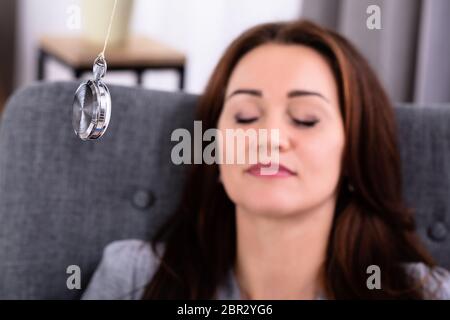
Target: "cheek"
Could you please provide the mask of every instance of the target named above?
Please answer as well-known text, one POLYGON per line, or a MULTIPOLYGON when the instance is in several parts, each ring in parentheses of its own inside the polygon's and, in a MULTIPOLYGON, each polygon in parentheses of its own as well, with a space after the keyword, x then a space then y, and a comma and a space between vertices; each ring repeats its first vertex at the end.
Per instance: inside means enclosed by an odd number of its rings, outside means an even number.
POLYGON ((220 164, 219 167, 220 172, 221 182, 229 198, 234 202, 238 202, 239 197, 245 189, 246 186, 242 183, 242 172, 243 168, 239 165, 231 164, 220 164))
POLYGON ((248 186, 245 182, 244 171, 250 163, 249 159, 250 159, 249 153, 254 149, 255 141, 245 138, 238 143, 237 138, 233 137, 230 132, 227 137, 227 130, 234 130, 240 127, 227 118, 221 117, 218 122, 217 128, 221 137, 218 142, 217 147, 219 154, 220 161, 222 161, 219 165, 220 176, 222 184, 229 198, 235 203, 239 203, 241 199, 248 190, 248 186))
POLYGON ((325 131, 309 139, 303 139, 302 143, 299 144, 297 152, 297 156, 300 160, 302 172, 302 176, 307 184, 318 186, 322 186, 326 188, 334 188, 338 181, 340 175, 342 155, 344 148, 344 134, 343 129, 339 127, 334 130, 325 131))

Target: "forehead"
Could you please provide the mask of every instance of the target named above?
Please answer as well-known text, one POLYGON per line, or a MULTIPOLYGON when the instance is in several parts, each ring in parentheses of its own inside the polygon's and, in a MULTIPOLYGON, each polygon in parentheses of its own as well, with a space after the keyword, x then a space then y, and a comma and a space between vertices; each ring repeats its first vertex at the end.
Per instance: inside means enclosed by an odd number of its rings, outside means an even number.
POLYGON ((332 71, 325 58, 319 53, 310 47, 294 44, 264 44, 252 50, 242 57, 234 69, 229 80, 227 90, 227 95, 234 90, 242 88, 260 89, 265 97, 285 96, 287 91, 294 90, 307 90, 320 92, 331 101, 337 102, 337 87, 332 71))

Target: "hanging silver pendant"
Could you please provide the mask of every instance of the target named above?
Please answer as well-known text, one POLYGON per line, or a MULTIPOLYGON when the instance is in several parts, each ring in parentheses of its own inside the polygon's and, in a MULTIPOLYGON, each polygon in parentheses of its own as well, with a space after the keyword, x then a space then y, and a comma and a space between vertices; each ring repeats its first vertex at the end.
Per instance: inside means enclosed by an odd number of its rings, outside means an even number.
POLYGON ((73 105, 73 116, 72 121, 75 134, 83 140, 92 140, 100 138, 105 132, 109 123, 111 115, 111 99, 109 91, 106 85, 102 80, 107 70, 107 65, 103 55, 99 55, 94 62, 93 69, 94 79, 83 83, 79 86, 75 94, 73 105))

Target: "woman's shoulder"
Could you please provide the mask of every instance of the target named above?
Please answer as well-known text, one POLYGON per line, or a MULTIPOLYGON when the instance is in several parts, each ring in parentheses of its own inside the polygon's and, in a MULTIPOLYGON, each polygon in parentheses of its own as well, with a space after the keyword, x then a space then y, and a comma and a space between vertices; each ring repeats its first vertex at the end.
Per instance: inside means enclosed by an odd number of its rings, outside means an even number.
POLYGON ((115 241, 109 244, 104 248, 102 258, 92 277, 90 282, 83 294, 82 299, 140 299, 144 291, 145 287, 151 279, 159 263, 159 257, 161 253, 162 246, 157 247, 157 253, 153 252, 150 243, 141 240, 133 239, 115 241))
POLYGON ((450 272, 442 267, 436 266, 431 267, 421 262, 416 263, 408 263, 404 265, 408 273, 417 281, 423 284, 424 295, 425 299, 448 300, 450 299, 450 272))

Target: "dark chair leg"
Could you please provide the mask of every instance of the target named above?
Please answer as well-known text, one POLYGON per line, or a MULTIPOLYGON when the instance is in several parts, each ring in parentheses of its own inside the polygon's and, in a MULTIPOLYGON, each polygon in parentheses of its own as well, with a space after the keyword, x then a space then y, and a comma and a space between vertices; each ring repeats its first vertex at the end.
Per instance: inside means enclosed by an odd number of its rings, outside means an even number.
POLYGON ((73 69, 73 74, 76 79, 82 78, 81 77, 82 75, 85 71, 81 69, 73 69))
POLYGON ((39 49, 38 52, 37 74, 37 80, 43 80, 45 77, 45 67, 46 53, 41 49, 39 49))
POLYGON ((177 69, 179 76, 179 89, 181 92, 184 88, 185 69, 185 67, 183 66, 177 69))
POLYGON ((143 71, 142 69, 138 69, 137 71, 136 69, 136 74, 137 84, 138 86, 142 86, 143 82, 143 71))

